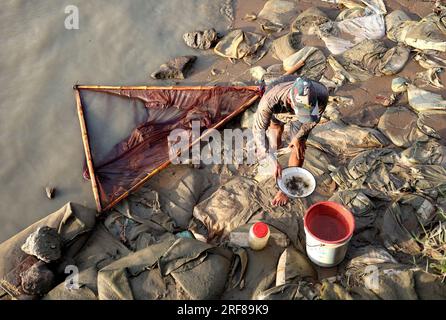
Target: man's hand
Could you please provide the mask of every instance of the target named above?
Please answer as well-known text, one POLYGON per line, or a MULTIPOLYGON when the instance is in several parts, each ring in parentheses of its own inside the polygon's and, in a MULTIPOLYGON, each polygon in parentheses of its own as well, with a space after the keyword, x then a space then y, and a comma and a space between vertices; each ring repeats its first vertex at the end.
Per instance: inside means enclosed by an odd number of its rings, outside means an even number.
POLYGON ((279 162, 276 159, 274 166, 275 164, 274 175, 276 183, 277 181, 278 180, 276 179, 281 178, 282 174, 282 168, 279 162))

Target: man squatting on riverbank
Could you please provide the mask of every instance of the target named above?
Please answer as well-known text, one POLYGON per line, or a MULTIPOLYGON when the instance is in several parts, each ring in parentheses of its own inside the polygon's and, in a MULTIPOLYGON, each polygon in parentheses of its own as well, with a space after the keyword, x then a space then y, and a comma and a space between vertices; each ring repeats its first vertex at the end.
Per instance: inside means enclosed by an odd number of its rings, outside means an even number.
MULTIPOLYGON (((319 122, 328 102, 328 91, 326 87, 320 83, 304 77, 298 77, 294 75, 284 76, 269 85, 259 104, 258 108, 254 116, 253 128, 252 128, 256 145, 261 159, 266 157, 274 163, 274 173, 275 179, 281 177, 282 169, 274 153, 282 146, 282 136, 285 124, 289 123, 292 139, 289 145, 291 151, 288 163, 288 166, 295 166, 302 167, 304 160, 306 145, 306 141, 310 132, 319 122), (265 137, 265 132, 269 127, 269 135, 265 137)), ((280 206, 285 205, 288 201, 288 197, 282 191, 278 191, 272 201, 273 206, 280 206)))

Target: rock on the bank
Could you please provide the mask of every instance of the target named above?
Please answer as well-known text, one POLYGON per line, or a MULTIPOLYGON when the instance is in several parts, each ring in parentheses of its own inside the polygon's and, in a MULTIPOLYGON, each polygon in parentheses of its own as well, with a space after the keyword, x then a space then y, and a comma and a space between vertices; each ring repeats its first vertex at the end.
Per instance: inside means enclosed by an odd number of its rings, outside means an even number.
POLYGON ((218 35, 214 28, 202 31, 191 32, 183 34, 183 38, 187 46, 196 49, 207 50, 215 46, 218 41, 218 35))
POLYGON ((21 248, 26 254, 32 255, 43 261, 47 263, 61 259, 61 252, 62 242, 61 238, 56 229, 45 226, 39 228, 33 233, 29 236, 21 248))
POLYGON ((160 66, 159 70, 151 74, 151 78, 160 80, 171 79, 184 80, 192 67, 197 58, 196 56, 182 56, 173 59, 164 64, 160 66))
POLYGON ((36 295, 40 296, 46 294, 52 289, 55 282, 55 276, 53 272, 49 269, 45 263, 39 261, 32 266, 27 270, 21 273, 21 284, 23 291, 27 294, 32 295, 36 295))

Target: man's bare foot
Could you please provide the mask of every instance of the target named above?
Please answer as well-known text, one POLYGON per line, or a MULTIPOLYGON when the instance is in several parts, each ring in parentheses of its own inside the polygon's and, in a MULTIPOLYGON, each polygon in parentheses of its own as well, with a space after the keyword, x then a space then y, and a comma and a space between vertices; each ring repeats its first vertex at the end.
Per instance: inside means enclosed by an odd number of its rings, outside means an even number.
POLYGON ((278 192, 270 203, 274 206, 282 206, 288 203, 289 199, 288 196, 281 191, 278 191, 278 192))

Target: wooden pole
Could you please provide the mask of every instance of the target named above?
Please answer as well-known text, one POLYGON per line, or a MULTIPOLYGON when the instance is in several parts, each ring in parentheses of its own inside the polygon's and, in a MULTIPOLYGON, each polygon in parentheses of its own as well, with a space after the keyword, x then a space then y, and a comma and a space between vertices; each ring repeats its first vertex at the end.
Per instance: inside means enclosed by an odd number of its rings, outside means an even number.
MULTIPOLYGON (((73 89, 82 90, 210 90, 215 89, 215 86, 113 86, 91 85, 75 85, 73 89)), ((231 86, 231 88, 242 89, 254 90, 258 90, 260 88, 257 86, 231 86)))
MULTIPOLYGON (((171 160, 168 160, 155 169, 149 173, 141 180, 127 191, 113 201, 105 207, 104 211, 108 210, 114 207, 118 203, 130 195, 130 193, 137 191, 141 187, 152 177, 168 167, 171 163, 171 160)), ((260 96, 254 96, 254 97, 234 111, 229 115, 220 121, 211 128, 215 129, 219 129, 223 125, 228 122, 239 114, 243 112, 248 109, 250 105, 256 101, 260 96)), ((208 129, 204 134, 190 144, 189 145, 188 149, 192 148, 195 144, 200 142, 204 137, 208 136, 212 132, 208 129)), ((241 88, 246 88, 245 86, 241 88)))
POLYGON ((94 197, 96 204, 98 213, 102 211, 99 192, 96 178, 92 159, 90 146, 86 123, 85 119, 81 100, 80 91, 75 87, 75 95, 78 115, 80 123, 83 144, 86 157, 87 165, 89 173, 93 191, 94 197))

